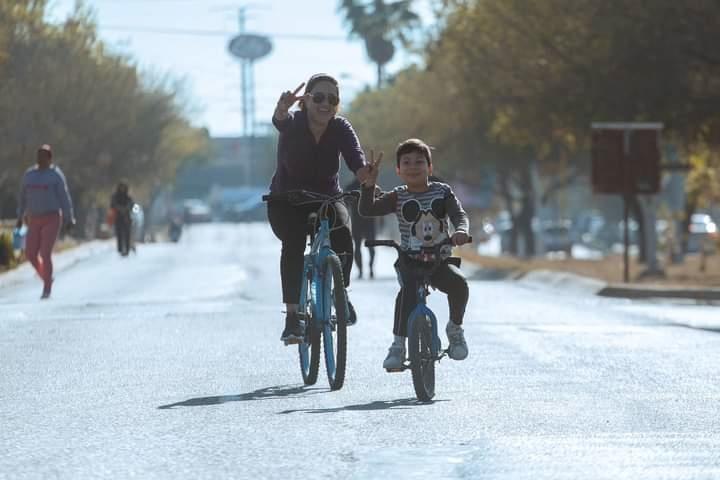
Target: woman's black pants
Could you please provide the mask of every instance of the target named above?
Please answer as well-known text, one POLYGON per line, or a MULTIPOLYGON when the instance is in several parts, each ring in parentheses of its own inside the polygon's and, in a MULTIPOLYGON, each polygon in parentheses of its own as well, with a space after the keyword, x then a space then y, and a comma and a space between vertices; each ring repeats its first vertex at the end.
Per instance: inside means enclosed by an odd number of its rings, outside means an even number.
MULTIPOLYGON (((319 209, 319 203, 300 205, 293 205, 284 200, 273 200, 268 203, 267 211, 269 222, 276 237, 281 240, 282 246, 280 266, 283 297, 283 303, 290 304, 298 304, 300 299, 300 292, 305 248, 309 231, 308 216, 319 209)), ((333 203, 329 213, 329 223, 332 230, 330 234, 331 247, 340 258, 342 266, 345 287, 349 285, 353 259, 353 241, 350 229, 350 223, 348 210, 343 202, 339 201, 333 203)))

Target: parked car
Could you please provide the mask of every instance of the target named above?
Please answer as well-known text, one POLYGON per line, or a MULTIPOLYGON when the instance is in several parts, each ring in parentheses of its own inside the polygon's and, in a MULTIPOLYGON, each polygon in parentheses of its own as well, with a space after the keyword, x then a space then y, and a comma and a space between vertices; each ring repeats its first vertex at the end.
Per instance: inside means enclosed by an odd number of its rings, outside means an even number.
POLYGON ((544 225, 541 231, 542 241, 545 252, 564 252, 569 258, 572 254, 573 242, 569 222, 553 222, 544 225))
POLYGON ((702 213, 696 213, 692 215, 688 228, 687 253, 694 253, 700 252, 704 244, 705 253, 714 253, 716 249, 718 237, 718 231, 717 226, 709 214, 702 213))
POLYGON ((265 204, 262 200, 262 195, 267 192, 267 187, 240 186, 236 187, 224 187, 216 186, 212 188, 208 197, 208 201, 213 211, 215 218, 224 221, 234 222, 257 221, 266 219, 266 208, 265 204))
POLYGON ((208 222, 212 221, 212 211, 208 204, 202 200, 198 199, 188 199, 183 201, 183 213, 184 223, 195 223, 208 222))

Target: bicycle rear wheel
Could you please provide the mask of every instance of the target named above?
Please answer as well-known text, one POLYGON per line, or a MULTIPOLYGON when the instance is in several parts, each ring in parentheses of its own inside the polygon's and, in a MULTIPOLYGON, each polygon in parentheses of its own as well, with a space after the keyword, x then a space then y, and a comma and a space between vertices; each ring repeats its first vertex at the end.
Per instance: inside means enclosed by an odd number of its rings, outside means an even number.
POLYGON ((430 319, 426 316, 422 316, 417 318, 412 324, 408 339, 409 357, 414 389, 418 400, 423 401, 429 401, 435 396, 435 360, 433 356, 431 347, 432 343, 432 327, 430 319))
POLYGON ((336 255, 331 255, 326 258, 324 292, 325 300, 325 311, 331 321, 323 323, 323 345, 325 356, 325 362, 329 384, 332 390, 339 390, 344 384, 346 364, 347 346, 347 298, 340 261, 336 255))
POLYGON ((302 313, 304 313, 304 319, 306 326, 306 334, 303 342, 298 345, 299 357, 299 362, 304 385, 314 385, 317 380, 319 370, 321 333, 315 325, 312 299, 311 284, 311 280, 305 280, 306 284, 306 297, 304 303, 299 306, 302 313))

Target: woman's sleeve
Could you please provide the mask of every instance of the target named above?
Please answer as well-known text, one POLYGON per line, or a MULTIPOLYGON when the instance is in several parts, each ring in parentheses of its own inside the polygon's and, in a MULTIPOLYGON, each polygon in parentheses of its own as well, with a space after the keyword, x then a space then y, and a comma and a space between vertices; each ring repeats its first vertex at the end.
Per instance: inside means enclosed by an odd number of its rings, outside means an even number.
POLYGON ((345 118, 339 118, 340 122, 339 125, 341 138, 339 144, 341 153, 349 169, 354 173, 358 170, 366 165, 365 155, 362 149, 358 138, 351 124, 345 118))
POLYGON ((286 119, 280 120, 276 119, 273 113, 272 122, 275 127, 279 132, 283 132, 287 131, 290 127, 292 123, 294 117, 292 112, 288 112, 286 119))

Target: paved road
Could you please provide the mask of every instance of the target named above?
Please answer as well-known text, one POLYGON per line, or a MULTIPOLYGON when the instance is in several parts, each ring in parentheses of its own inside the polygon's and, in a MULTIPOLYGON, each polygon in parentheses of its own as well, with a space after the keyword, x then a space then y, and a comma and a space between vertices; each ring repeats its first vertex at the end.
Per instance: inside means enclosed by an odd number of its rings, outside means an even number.
MULTIPOLYGON (((58 273, 53 299, 39 302, 40 284, 35 278, 0 289, 0 478, 393 478, 574 479, 691 479, 720 477, 719 362, 720 338, 716 307, 638 303, 535 288, 512 282, 473 282, 466 331, 472 354, 465 362, 442 361, 438 371, 436 402, 417 404, 408 374, 385 374, 381 366, 391 335, 391 307, 397 286, 391 270, 392 252, 381 252, 378 280, 354 282, 350 293, 362 319, 353 329, 346 386, 339 392, 330 392, 323 378, 311 389, 301 386, 295 349, 283 347, 278 340, 282 324, 277 259, 280 246, 264 225, 207 225, 188 228, 181 244, 141 245, 137 256, 121 258, 109 253, 97 254, 58 273)), ((431 305, 444 314, 444 298, 434 293, 431 305)))

